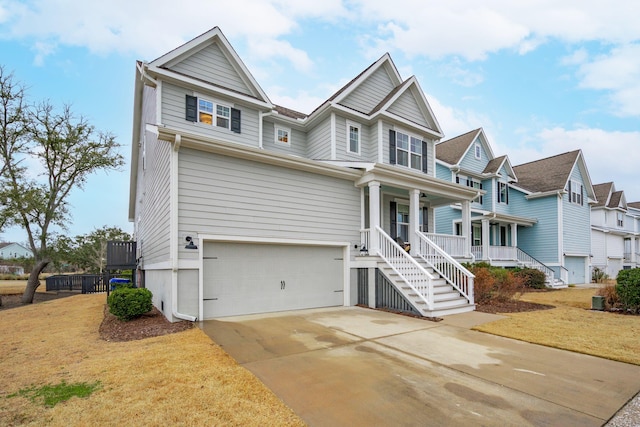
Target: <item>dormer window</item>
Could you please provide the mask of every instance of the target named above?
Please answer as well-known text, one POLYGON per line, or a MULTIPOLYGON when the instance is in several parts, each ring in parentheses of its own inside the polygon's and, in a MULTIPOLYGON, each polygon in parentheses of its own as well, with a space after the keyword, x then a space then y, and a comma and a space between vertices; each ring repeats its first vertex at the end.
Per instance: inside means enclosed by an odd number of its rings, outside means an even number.
POLYGON ((621 228, 624 226, 624 214, 621 212, 617 212, 617 225, 620 229, 621 228))
POLYGON ((476 142, 474 147, 475 153, 475 158, 477 159, 481 159, 481 152, 482 154, 481 146, 479 142, 476 142))
POLYGON ((504 182, 498 182, 497 193, 497 199, 498 203, 501 203, 508 204, 508 184, 504 182))

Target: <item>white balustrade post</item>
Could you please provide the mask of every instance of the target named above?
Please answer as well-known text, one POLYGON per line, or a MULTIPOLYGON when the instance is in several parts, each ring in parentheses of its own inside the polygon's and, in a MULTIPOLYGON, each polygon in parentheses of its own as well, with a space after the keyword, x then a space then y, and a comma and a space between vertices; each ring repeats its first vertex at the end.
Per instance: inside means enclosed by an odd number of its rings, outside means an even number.
POLYGON ((467 200, 461 202, 462 211, 461 226, 462 230, 462 234, 465 239, 465 257, 470 258, 472 257, 471 252, 472 241, 471 236, 471 217, 470 202, 467 200))
POLYGON ((512 245, 515 249, 518 245, 517 244, 517 223, 512 223, 511 226, 511 247, 512 245))
POLYGON ((490 225, 488 219, 482 219, 482 245, 483 259, 489 260, 490 255, 490 225))
POLYGON ((419 202, 420 190, 414 189, 410 191, 410 196, 409 229, 409 242, 411 249, 410 251, 411 255, 416 255, 419 251, 419 241, 417 233, 419 230, 419 219, 420 209, 419 202))
POLYGON ((380 227, 381 220, 380 209, 380 183, 376 181, 373 181, 368 184, 369 190, 369 209, 370 219, 369 223, 370 227, 369 250, 369 255, 377 255, 380 247, 379 240, 379 235, 376 227, 380 227))

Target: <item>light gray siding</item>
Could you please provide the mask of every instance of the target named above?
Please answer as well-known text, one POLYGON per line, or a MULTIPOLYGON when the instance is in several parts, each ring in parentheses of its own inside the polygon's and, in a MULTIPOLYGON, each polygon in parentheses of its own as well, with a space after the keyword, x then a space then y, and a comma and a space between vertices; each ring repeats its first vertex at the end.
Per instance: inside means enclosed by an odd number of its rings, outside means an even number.
POLYGON ((263 128, 263 148, 267 150, 287 154, 296 155, 302 157, 307 157, 308 149, 307 138, 307 134, 296 129, 293 129, 286 125, 281 125, 282 127, 290 130, 290 144, 287 145, 275 142, 275 132, 276 124, 272 122, 265 122, 263 128))
POLYGON ((433 126, 427 121, 422 113, 422 111, 411 90, 406 90, 388 109, 388 111, 422 126, 429 127, 433 126))
MULTIPOLYGON (((193 123, 185 119, 186 99, 186 95, 196 95, 193 91, 167 83, 163 83, 161 91, 162 97, 161 119, 161 123, 170 127, 187 132, 201 134, 206 137, 213 138, 228 142, 232 142, 258 147, 258 130, 259 126, 258 117, 258 111, 248 107, 235 105, 232 100, 216 97, 206 98, 213 101, 217 101, 231 107, 241 109, 241 133, 236 133, 226 129, 202 123, 193 123)), ((207 94, 200 94, 206 97, 207 94)))
MULTIPOLYGON (((336 151, 338 160, 365 161, 374 161, 376 160, 370 156, 372 143, 369 125, 365 126, 356 121, 348 120, 344 117, 336 116, 336 151), (347 126, 348 122, 359 126, 361 134, 360 136, 361 146, 359 155, 348 151, 349 147, 348 131, 347 126)), ((375 141, 376 145, 377 148, 377 141, 375 141)))
POLYGON ((368 113, 382 101, 394 88, 394 86, 384 67, 380 67, 367 79, 363 82, 348 96, 340 103, 359 112, 368 113))
POLYGON ((329 160, 331 157, 331 122, 330 117, 328 117, 308 131, 307 138, 307 148, 308 158, 319 160, 329 160))
POLYGON ((239 159, 185 149, 180 151, 179 172, 179 231, 185 232, 252 237, 333 241, 348 241, 359 242, 360 214, 360 190, 353 186, 353 182, 239 159))
POLYGON ((233 66, 226 57, 218 45, 214 43, 189 56, 182 61, 169 67, 170 69, 198 79, 202 80, 249 95, 254 95, 233 66))
MULTIPOLYGON (((159 141, 154 133, 147 131, 143 126, 141 134, 141 143, 138 167, 135 214, 136 234, 139 253, 145 265, 169 260, 169 216, 170 144, 164 141, 159 141)), ((143 92, 143 103, 141 123, 155 123, 156 90, 146 85, 143 92)))

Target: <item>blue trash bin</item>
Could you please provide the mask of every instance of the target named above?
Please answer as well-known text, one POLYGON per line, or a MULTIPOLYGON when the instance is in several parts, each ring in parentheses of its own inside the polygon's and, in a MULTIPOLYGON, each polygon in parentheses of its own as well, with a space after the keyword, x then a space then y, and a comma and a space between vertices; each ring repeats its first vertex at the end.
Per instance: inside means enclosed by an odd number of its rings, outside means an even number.
POLYGON ((128 279, 124 278, 113 278, 109 280, 110 288, 111 291, 114 291, 116 287, 116 284, 123 283, 130 283, 132 282, 128 279))

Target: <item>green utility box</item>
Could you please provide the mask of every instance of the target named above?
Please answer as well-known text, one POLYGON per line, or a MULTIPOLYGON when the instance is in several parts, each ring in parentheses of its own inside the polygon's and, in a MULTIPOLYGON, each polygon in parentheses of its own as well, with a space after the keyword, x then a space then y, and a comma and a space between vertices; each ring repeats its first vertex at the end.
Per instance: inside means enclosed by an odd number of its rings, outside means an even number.
POLYGON ((605 308, 605 298, 602 296, 592 296, 592 310, 596 310, 603 311, 605 308))

